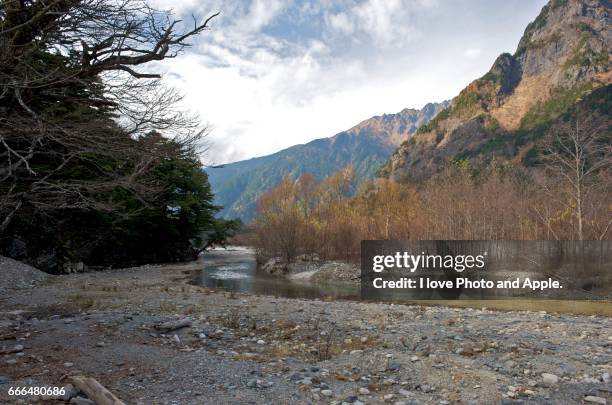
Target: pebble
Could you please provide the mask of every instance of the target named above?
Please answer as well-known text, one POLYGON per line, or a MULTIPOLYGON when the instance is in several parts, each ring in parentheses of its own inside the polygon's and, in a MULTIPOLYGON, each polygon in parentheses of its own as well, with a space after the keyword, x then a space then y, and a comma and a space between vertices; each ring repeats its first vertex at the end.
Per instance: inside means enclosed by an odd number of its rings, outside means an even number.
POLYGON ((333 393, 331 390, 327 389, 323 390, 321 390, 321 394, 327 397, 331 397, 333 393))
POLYGON ((389 363, 388 370, 395 371, 399 370, 401 368, 401 364, 400 364, 396 362, 389 363))
POLYGON ((612 379, 609 373, 604 373, 602 376, 602 380, 603 382, 608 384, 609 383, 612 381, 612 379))
POLYGON ((265 343, 265 341, 260 339, 260 340, 257 341, 257 344, 262 345, 266 344, 265 343))
POLYGON ((74 364, 70 362, 66 362, 65 361, 64 366, 68 368, 73 366, 74 364))
POLYGON ((400 389, 398 392, 399 394, 405 396, 405 397, 409 397, 413 394, 409 391, 404 389, 400 389))
POLYGON ((15 359, 8 359, 7 361, 6 359, 6 364, 13 365, 17 363, 17 360, 15 359))
POLYGON ((64 401, 68 401, 72 398, 77 396, 78 395, 80 391, 75 387, 71 384, 67 384, 63 386, 64 390, 64 394, 63 394, 62 398, 64 401))
POLYGON ((369 389, 362 387, 360 388, 359 389, 359 394, 364 395, 369 395, 370 393, 369 389))
POLYGON ((5 384, 6 384, 11 380, 8 377, 0 375, 0 385, 5 384))
POLYGON ((20 352, 24 350, 24 346, 19 344, 17 345, 15 345, 13 349, 15 350, 13 351, 20 352))
POLYGON ((549 385, 553 385, 558 383, 559 381, 559 377, 553 374, 548 373, 544 373, 543 372, 542 377, 544 384, 549 385))
POLYGON ((597 404, 606 405, 607 402, 605 398, 594 396, 586 396, 584 399, 585 402, 593 403, 597 404))
POLYGON ((412 363, 413 362, 419 361, 419 357, 417 356, 412 356, 411 359, 412 363))

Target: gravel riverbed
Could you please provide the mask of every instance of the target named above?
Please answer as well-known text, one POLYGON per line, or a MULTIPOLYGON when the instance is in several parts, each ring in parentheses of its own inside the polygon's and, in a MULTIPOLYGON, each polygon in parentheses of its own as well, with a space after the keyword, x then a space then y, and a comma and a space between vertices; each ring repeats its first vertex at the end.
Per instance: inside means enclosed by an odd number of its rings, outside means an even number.
MULTIPOLYGON (((612 323, 609 317, 531 312, 501 312, 484 309, 465 309, 341 301, 290 299, 211 290, 186 283, 199 263, 181 265, 157 266, 41 278, 38 286, 22 282, 19 288, 5 288, 0 301, 0 403, 35 403, 41 400, 26 396, 8 396, 9 387, 65 386, 73 373, 92 376, 128 404, 486 404, 551 404, 612 403, 612 323), (168 331, 159 330, 160 323, 188 320, 190 326, 168 331)), ((42 403, 60 403, 64 400, 46 400, 42 403)), ((87 403, 82 399, 72 399, 72 403, 87 403)))

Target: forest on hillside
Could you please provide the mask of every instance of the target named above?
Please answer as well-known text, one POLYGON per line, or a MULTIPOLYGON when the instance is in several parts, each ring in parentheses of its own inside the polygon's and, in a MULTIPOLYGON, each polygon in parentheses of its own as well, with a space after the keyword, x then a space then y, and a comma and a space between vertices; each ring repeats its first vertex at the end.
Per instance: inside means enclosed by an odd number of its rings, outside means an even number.
MULTIPOLYGON (((359 261, 360 240, 396 239, 401 240, 608 240, 612 238, 612 189, 612 155, 608 123, 585 130, 580 124, 586 116, 568 115, 566 123, 553 129, 540 145, 533 169, 493 160, 478 165, 466 160, 456 160, 449 163, 434 178, 419 184, 404 184, 381 177, 367 184, 354 196, 348 195, 353 170, 349 167, 318 183, 308 173, 295 180, 289 177, 259 200, 257 213, 248 239, 255 245, 262 260, 279 256, 289 263, 302 254, 315 254, 321 258, 359 261)), ((597 122, 597 117, 589 116, 589 123, 597 122)))

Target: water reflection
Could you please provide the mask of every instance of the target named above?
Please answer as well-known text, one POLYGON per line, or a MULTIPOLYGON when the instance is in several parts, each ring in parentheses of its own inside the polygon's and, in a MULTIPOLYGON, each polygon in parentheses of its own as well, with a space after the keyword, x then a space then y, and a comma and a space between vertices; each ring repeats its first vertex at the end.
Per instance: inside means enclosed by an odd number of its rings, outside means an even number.
POLYGON ((230 291, 248 292, 254 294, 280 296, 290 298, 318 298, 341 299, 359 299, 359 289, 355 286, 343 284, 328 284, 324 285, 293 281, 284 278, 269 276, 257 270, 256 262, 252 251, 245 248, 230 248, 226 249, 216 249, 205 253, 202 258, 203 268, 195 273, 195 284, 210 288, 224 289, 230 291))

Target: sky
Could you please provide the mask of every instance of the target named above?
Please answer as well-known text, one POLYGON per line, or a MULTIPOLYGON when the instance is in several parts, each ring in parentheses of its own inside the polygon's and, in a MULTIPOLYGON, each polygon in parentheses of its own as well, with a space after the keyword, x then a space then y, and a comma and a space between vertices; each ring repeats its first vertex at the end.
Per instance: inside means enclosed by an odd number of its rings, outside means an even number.
POLYGON ((191 24, 194 17, 201 20, 214 12, 222 12, 210 23, 211 29, 194 39, 191 46, 176 58, 163 61, 164 82, 184 93, 184 107, 197 114, 210 130, 207 155, 202 157, 205 164, 221 164, 269 154, 290 146, 341 132, 374 115, 398 112, 405 108, 420 108, 427 103, 451 99, 465 86, 488 71, 497 56, 504 52, 513 53, 527 24, 534 19, 546 2, 542 0, 272 0, 148 0, 152 5, 162 10, 171 9, 176 16, 191 24))

